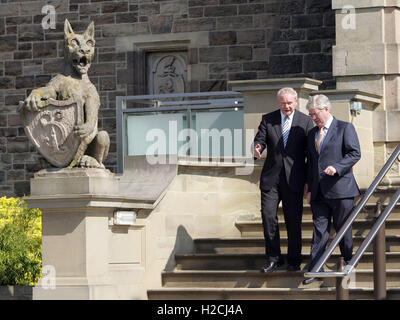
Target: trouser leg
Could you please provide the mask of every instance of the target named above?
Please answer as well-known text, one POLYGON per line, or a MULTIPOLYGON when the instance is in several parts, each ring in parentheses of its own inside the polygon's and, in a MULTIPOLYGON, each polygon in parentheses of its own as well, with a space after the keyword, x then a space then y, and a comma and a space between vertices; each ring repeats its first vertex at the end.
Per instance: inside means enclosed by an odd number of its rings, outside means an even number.
POLYGON ((278 262, 281 256, 280 243, 280 237, 278 224, 277 211, 278 205, 280 200, 278 192, 277 187, 273 187, 268 190, 261 190, 261 213, 262 217, 263 227, 265 242, 265 252, 267 257, 269 261, 273 261, 278 262))
MULTIPOLYGON (((354 198, 347 198, 345 199, 338 199, 332 202, 333 204, 332 209, 333 223, 336 233, 338 232, 346 221, 354 206, 354 198)), ((339 244, 341 255, 345 261, 349 261, 352 257, 353 246, 352 231, 351 225, 348 230, 347 230, 339 244)))
POLYGON ((311 270, 324 252, 330 235, 330 209, 328 205, 323 201, 317 200, 311 202, 311 208, 313 216, 313 235, 310 256, 310 261, 308 266, 308 270, 311 271, 311 270))
POLYGON ((303 207, 303 194, 301 193, 293 192, 289 187, 284 180, 280 185, 280 191, 282 200, 282 204, 284 215, 288 238, 288 265, 300 265, 302 261, 301 253, 302 247, 302 236, 301 227, 303 207))

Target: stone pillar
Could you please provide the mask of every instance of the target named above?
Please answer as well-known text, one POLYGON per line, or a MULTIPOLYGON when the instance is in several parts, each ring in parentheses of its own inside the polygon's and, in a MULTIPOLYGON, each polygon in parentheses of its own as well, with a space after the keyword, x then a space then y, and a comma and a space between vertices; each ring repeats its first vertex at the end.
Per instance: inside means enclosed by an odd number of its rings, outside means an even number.
MULTIPOLYGON (((381 0, 350 1, 340 0, 332 0, 332 8, 336 13, 336 44, 333 48, 333 73, 337 81, 337 89, 357 89, 383 96, 381 103, 376 109, 373 115, 375 164, 375 174, 377 174, 400 140, 400 127, 397 122, 400 117, 400 80, 399 76, 400 72, 400 35, 399 31, 400 19, 400 8, 397 2, 381 0)), ((395 168, 388 173, 397 177, 400 173, 399 168, 395 168)))
POLYGON ((118 180, 110 171, 101 169, 75 169, 41 170, 31 180, 31 195, 25 198, 30 207, 40 208, 42 212, 42 256, 43 270, 51 273, 44 273, 38 284, 33 291, 33 299, 143 299, 146 295, 143 285, 144 264, 143 235, 143 226, 113 226, 113 215, 116 210, 131 210, 135 208, 135 204, 118 196, 119 191, 118 180))
POLYGON ((322 90, 320 91, 312 92, 311 95, 318 94, 323 94, 327 96, 331 102, 332 106, 332 115, 337 119, 352 123, 354 126, 358 135, 361 151, 361 158, 354 167, 353 170, 355 177, 360 188, 368 188, 375 176, 375 160, 373 139, 374 135, 374 113, 376 108, 380 105, 381 101, 380 96, 373 94, 356 90, 322 90), (354 102, 360 102, 362 107, 361 112, 351 111, 351 107, 354 102))

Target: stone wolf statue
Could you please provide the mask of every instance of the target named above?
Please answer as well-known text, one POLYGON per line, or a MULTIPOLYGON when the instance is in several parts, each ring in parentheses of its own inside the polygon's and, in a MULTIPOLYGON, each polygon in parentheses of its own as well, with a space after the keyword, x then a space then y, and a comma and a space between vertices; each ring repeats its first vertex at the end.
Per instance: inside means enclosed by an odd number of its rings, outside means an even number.
MULTIPOLYGON (((52 78, 46 86, 33 90, 23 103, 20 103, 20 107, 25 113, 35 115, 39 118, 36 122, 43 127, 43 123, 53 123, 52 132, 42 137, 49 146, 54 139, 58 148, 51 145, 53 149, 61 150, 64 143, 64 150, 66 145, 64 136, 64 142, 57 142, 57 134, 66 130, 62 123, 62 111, 58 110, 58 124, 54 110, 46 113, 54 112, 46 121, 43 116, 45 109, 50 110, 49 104, 56 111, 69 103, 64 101, 72 101, 81 111, 81 122, 75 122, 71 127, 71 132, 66 134, 78 140, 76 151, 68 167, 77 166, 81 167, 104 168, 103 162, 108 155, 110 140, 107 131, 98 131, 98 112, 100 105, 100 99, 96 89, 89 79, 87 74, 94 56, 95 43, 94 36, 94 25, 92 21, 83 34, 75 34, 68 20, 66 18, 64 26, 64 65, 62 73, 52 78), (53 128, 62 128, 57 131, 53 128)), ((52 152, 45 158, 53 164, 50 160, 52 152)), ((24 129, 27 133, 27 125, 24 129)))

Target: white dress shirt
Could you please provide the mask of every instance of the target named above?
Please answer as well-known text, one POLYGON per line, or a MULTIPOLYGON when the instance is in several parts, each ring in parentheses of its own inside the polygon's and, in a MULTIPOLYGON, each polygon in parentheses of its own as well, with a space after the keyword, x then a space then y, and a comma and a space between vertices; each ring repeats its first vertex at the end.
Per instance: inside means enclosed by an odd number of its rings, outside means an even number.
MULTIPOLYGON (((284 125, 286 115, 281 112, 283 111, 280 111, 281 117, 281 124, 282 130, 284 125)), ((289 121, 290 127, 291 128, 292 123, 294 114, 296 110, 292 110, 294 111, 287 117, 289 117, 289 121)), ((289 131, 290 133, 290 128, 289 131)))

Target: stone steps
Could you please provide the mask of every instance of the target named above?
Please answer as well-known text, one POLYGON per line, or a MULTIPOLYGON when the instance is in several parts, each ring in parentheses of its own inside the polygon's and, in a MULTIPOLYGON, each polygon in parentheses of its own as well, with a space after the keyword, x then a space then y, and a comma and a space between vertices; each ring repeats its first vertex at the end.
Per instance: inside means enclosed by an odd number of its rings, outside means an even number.
MULTIPOLYGON (((367 204, 362 211, 358 215, 357 219, 362 218, 373 219, 376 205, 375 204, 371 205, 367 204)), ((261 220, 261 212, 256 214, 243 214, 238 218, 239 222, 241 220, 247 221, 246 220, 254 221, 252 220, 261 220)), ((308 205, 303 205, 303 220, 312 220, 312 214, 311 210, 310 205, 306 204, 308 205)), ((394 207, 394 208, 389 217, 392 218, 396 218, 400 219, 400 203, 394 207)), ((281 206, 279 206, 277 212, 278 219, 283 221, 284 217, 283 214, 283 210, 281 206)), ((386 206, 382 206, 382 210, 384 210, 386 206)))
MULTIPOLYGON (((326 278, 306 286, 302 284, 307 267, 312 237, 313 226, 311 209, 309 205, 304 205, 302 225, 303 252, 302 256, 303 260, 300 271, 286 272, 286 264, 268 275, 259 271, 266 263, 262 223, 260 214, 243 214, 239 216, 235 224, 241 234, 241 238, 204 238, 194 239, 194 252, 189 254, 175 254, 176 265, 174 270, 161 272, 162 288, 148 290, 148 298, 155 300, 279 300, 287 299, 294 300, 336 300, 336 278, 326 278)), ((387 299, 400 300, 400 205, 397 205, 386 223, 386 255, 387 299)), ((373 246, 370 245, 350 278, 350 299, 374 299, 373 284, 373 246)), ((374 197, 353 224, 353 232, 354 254, 359 247, 373 224, 374 218, 375 201, 379 198, 386 202, 390 199, 385 192, 374 197)), ((288 239, 281 206, 278 210, 278 221, 280 232, 282 254, 286 256, 288 239)), ((336 265, 340 255, 338 246, 324 267, 326 271, 336 271, 336 265)), ((331 239, 335 235, 332 225, 331 239)))
MULTIPOLYGON (((265 254, 221 254, 193 253, 191 254, 179 254, 175 255, 176 266, 175 270, 260 270, 266 263, 265 254)), ((387 269, 399 269, 400 263, 400 252, 388 252, 386 255, 386 265, 387 269)), ((366 252, 361 259, 357 267, 361 269, 373 269, 373 254, 370 252, 366 252)), ((327 262, 327 267, 334 271, 335 267, 340 255, 336 253, 331 255, 327 262)), ((301 265, 301 269, 305 270, 306 267, 309 260, 309 254, 303 254, 302 257, 303 261, 301 265)), ((283 270, 287 267, 283 266, 279 268, 283 270)))
MULTIPOLYGON (((336 283, 336 278, 326 278, 322 281, 315 282, 309 285, 305 286, 301 283, 304 279, 304 271, 288 272, 284 270, 280 270, 267 274, 258 271, 250 270, 226 270, 222 271, 200 270, 179 270, 175 271, 162 272, 162 283, 164 288, 245 288, 292 288, 335 287, 336 283)), ((365 270, 357 269, 352 278, 349 287, 373 288, 373 270, 369 269, 365 270)), ((387 288, 400 288, 400 270, 394 269, 392 270, 387 270, 387 288)))
MULTIPOLYGON (((245 238, 250 237, 263 237, 263 230, 261 218, 253 221, 247 220, 248 221, 240 220, 236 221, 235 226, 241 231, 241 236, 245 238)), ((353 224, 353 236, 366 236, 375 222, 371 218, 357 218, 353 224)), ((400 219, 391 217, 389 217, 385 224, 386 231, 386 235, 398 235, 400 228, 400 219)), ((302 237, 312 236, 313 228, 313 223, 312 219, 303 219, 302 224, 302 237)), ((278 224, 281 237, 287 237, 287 233, 286 228, 284 221, 280 220, 279 219, 278 224)), ((333 234, 333 225, 330 230, 333 234)))
MULTIPOLYGON (((326 288, 238 288, 165 288, 148 290, 148 298, 152 300, 336 300, 336 289, 331 286, 326 288)), ((357 300, 369 300, 374 299, 373 289, 369 288, 350 289, 349 299, 357 300)), ((391 300, 400 300, 400 289, 387 289, 387 298, 391 300)))
MULTIPOLYGON (((254 253, 261 254, 265 252, 265 242, 264 238, 203 238, 203 239, 194 239, 195 253, 211 253, 226 254, 249 253, 254 253)), ((400 252, 400 235, 386 235, 386 252, 400 252)), ((310 252, 312 236, 303 237, 303 245, 302 252, 310 252)), ((365 238, 361 236, 353 236, 353 242, 354 252, 357 250, 365 238)), ((282 253, 287 253, 288 237, 281 237, 281 249, 282 253)), ((367 248, 367 252, 373 252, 373 246, 372 244, 367 248)), ((340 251, 338 245, 335 249, 334 253, 339 253, 340 251)))

